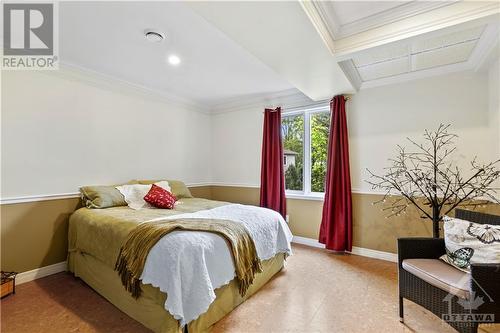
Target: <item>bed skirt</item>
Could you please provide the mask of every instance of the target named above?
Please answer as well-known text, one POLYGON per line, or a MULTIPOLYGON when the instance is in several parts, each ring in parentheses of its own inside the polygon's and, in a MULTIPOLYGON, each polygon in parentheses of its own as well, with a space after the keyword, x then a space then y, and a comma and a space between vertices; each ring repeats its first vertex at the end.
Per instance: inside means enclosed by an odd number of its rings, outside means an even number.
MULTIPOLYGON (((178 323, 165 309, 164 305, 167 295, 151 285, 142 285, 142 295, 136 300, 124 288, 117 272, 97 259, 90 255, 77 252, 70 252, 68 259, 69 270, 84 281, 97 292, 128 315, 156 333, 183 333, 178 323)), ((284 254, 279 254, 274 257, 263 262, 263 272, 256 275, 254 282, 250 287, 244 297, 240 296, 237 283, 234 279, 227 285, 216 289, 216 298, 207 311, 198 318, 188 324, 188 333, 200 333, 209 332, 213 325, 256 292, 284 267, 284 254)))

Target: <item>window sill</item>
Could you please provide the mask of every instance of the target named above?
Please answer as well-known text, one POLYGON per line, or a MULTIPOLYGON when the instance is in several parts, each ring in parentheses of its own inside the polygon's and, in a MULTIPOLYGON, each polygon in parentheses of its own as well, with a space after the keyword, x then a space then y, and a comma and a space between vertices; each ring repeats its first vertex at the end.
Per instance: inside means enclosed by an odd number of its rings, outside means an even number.
POLYGON ((324 201, 324 194, 309 194, 291 193, 285 193, 285 197, 288 199, 308 200, 319 201, 324 201))

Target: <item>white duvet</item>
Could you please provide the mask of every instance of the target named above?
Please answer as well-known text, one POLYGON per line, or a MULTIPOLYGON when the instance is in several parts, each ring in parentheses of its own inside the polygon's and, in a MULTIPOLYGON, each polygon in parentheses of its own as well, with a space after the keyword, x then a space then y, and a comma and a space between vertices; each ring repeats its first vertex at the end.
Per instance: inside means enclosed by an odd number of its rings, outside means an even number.
MULTIPOLYGON (((151 250, 147 258, 141 279, 144 284, 151 284, 167 294, 165 309, 183 326, 207 311, 210 305, 215 299, 215 289, 229 283, 235 276, 235 268, 230 250, 225 240, 222 236, 207 232, 181 231, 175 231, 163 237, 151 250)), ((231 204, 211 209, 152 220, 144 223, 161 220, 174 220, 180 218, 207 218, 226 219, 244 224, 254 240, 258 256, 262 260, 270 259, 279 253, 291 254, 290 243, 292 239, 292 235, 286 223, 280 214, 272 210, 259 207, 236 204, 231 204)))

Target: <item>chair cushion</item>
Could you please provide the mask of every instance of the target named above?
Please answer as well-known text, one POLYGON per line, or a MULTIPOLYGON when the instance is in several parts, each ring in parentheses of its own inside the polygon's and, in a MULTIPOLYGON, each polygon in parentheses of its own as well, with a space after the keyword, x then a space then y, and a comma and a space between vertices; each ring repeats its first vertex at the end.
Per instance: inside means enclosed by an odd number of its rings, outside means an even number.
POLYGON ((432 285, 459 297, 461 298, 468 299, 470 294, 471 279, 469 274, 459 270, 448 264, 438 259, 405 259, 402 264, 403 269, 432 285))

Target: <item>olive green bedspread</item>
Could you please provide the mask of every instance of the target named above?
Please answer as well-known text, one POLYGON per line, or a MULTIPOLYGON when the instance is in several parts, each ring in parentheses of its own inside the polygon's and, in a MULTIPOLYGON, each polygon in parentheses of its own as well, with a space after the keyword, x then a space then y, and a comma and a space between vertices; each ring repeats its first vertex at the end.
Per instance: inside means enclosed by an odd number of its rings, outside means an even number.
MULTIPOLYGON (((81 278, 102 295, 127 314, 155 332, 167 333, 180 332, 177 321, 163 308, 167 295, 150 285, 142 286, 143 294, 136 300, 126 291, 122 284, 119 276, 114 267, 120 249, 129 234, 139 223, 156 218, 214 208, 228 203, 196 198, 183 198, 174 210, 152 209, 146 209, 135 211, 125 206, 102 209, 81 208, 70 217, 68 239, 69 247, 68 266, 70 271, 81 278)), ((230 284, 216 290, 217 299, 212 303, 208 311, 197 319, 191 322, 188 327, 190 333, 205 332, 216 322, 253 294, 283 267, 284 257, 280 254, 262 263, 263 272, 256 275, 254 282, 244 297, 240 297, 238 285, 234 279, 230 284)))

